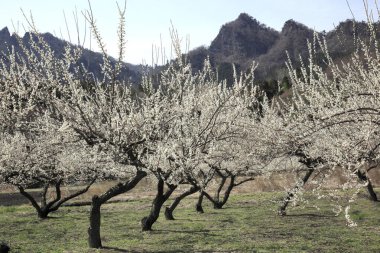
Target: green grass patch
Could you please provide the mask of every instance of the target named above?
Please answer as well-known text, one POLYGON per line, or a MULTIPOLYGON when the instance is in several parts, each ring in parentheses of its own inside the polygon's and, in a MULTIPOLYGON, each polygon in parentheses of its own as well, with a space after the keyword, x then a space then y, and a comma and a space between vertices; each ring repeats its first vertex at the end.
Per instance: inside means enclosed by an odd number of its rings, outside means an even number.
POLYGON ((359 225, 353 228, 347 227, 343 212, 337 216, 332 210, 332 202, 310 196, 304 196, 310 201, 306 205, 290 207, 288 211, 288 216, 282 217, 277 216, 276 211, 278 205, 276 201, 282 198, 284 193, 234 194, 223 210, 214 210, 205 199, 205 214, 197 214, 194 210, 196 199, 190 198, 183 201, 174 213, 176 220, 172 221, 166 221, 162 213, 152 232, 141 232, 139 221, 149 212, 150 204, 148 198, 129 202, 104 205, 102 209, 102 240, 107 249, 93 250, 87 248, 87 234, 89 206, 81 207, 64 207, 52 214, 52 218, 45 220, 39 220, 32 207, 27 205, 6 207, 0 207, 0 240, 7 242, 14 252, 73 252, 98 252, 102 253, 121 252, 280 252, 380 252, 380 203, 374 203, 364 197, 357 200, 351 206, 351 218, 359 225), (318 204, 318 208, 313 207, 318 204))
POLYGON ((1 208, 0 209, 0 214, 4 214, 11 213, 18 211, 19 211, 19 208, 15 206, 6 206, 1 208))

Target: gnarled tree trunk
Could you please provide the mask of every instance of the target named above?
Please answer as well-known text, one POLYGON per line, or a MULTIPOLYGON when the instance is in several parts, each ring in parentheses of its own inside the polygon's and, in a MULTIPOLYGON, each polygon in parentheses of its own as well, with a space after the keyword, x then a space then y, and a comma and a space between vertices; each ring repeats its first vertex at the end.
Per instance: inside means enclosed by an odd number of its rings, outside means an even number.
POLYGON ((61 188, 62 180, 58 180, 58 181, 54 183, 56 197, 52 201, 48 201, 47 195, 49 187, 51 183, 46 183, 41 194, 41 204, 39 205, 36 200, 32 195, 25 191, 23 186, 18 185, 18 188, 21 194, 29 200, 34 208, 36 209, 38 217, 42 219, 46 219, 51 212, 58 210, 60 206, 66 202, 78 196, 87 192, 90 187, 95 181, 95 177, 86 187, 78 191, 71 194, 64 198, 62 198, 61 192, 61 188))
POLYGON ((100 234, 101 220, 101 206, 107 201, 113 197, 126 192, 134 188, 147 174, 146 172, 142 171, 137 171, 136 175, 129 181, 123 183, 119 183, 111 188, 101 195, 97 197, 97 195, 93 196, 92 201, 90 215, 89 219, 90 225, 88 229, 88 243, 90 248, 101 248, 102 246, 101 238, 100 234))
POLYGON ((234 187, 238 186, 244 183, 254 180, 255 176, 247 177, 239 182, 237 182, 237 175, 233 175, 233 174, 229 172, 228 176, 224 175, 220 172, 218 172, 218 174, 222 179, 219 185, 215 194, 214 198, 209 194, 205 191, 203 190, 200 195, 197 202, 196 207, 197 212, 202 213, 203 213, 202 201, 204 196, 213 204, 214 209, 221 209, 227 202, 234 187), (228 180, 229 178, 229 182, 227 188, 224 193, 222 200, 221 197, 221 193, 223 188, 228 180))
POLYGON ((369 195, 370 193, 371 200, 377 202, 378 200, 378 198, 376 192, 375 192, 371 181, 366 174, 366 173, 359 170, 358 169, 357 174, 359 179, 367 183, 367 188, 369 195))
POLYGON ((200 213, 204 213, 204 211, 202 205, 204 194, 202 190, 199 195, 198 200, 195 207, 197 212, 200 213))
POLYGON ((295 187, 290 191, 287 194, 278 210, 278 214, 281 216, 285 216, 286 214, 286 209, 291 200, 293 199, 295 195, 306 183, 307 182, 314 171, 314 169, 309 169, 306 173, 305 175, 295 187))
POLYGON ((228 177, 224 177, 223 176, 222 181, 218 188, 214 198, 211 197, 208 193, 204 191, 204 195, 212 202, 214 209, 220 209, 225 205, 228 200, 232 190, 234 188, 235 184, 235 180, 236 176, 230 175, 230 181, 228 185, 228 186, 223 195, 223 199, 220 198, 220 194, 223 187, 226 182, 228 177))
POLYGON ((90 225, 88 229, 88 233, 89 235, 88 239, 89 247, 92 248, 101 248, 102 246, 100 234, 101 218, 101 211, 102 200, 99 200, 99 198, 96 194, 92 199, 91 207, 90 212, 90 225))
POLYGON ((174 220, 173 212, 180 202, 186 197, 200 190, 200 188, 195 186, 192 186, 191 188, 184 192, 176 198, 170 206, 171 207, 166 207, 165 212, 165 216, 167 220, 174 220))
POLYGON ((144 217, 141 221, 142 231, 148 231, 152 230, 152 226, 157 220, 159 216, 161 208, 165 201, 167 200, 177 187, 176 185, 172 185, 168 184, 168 188, 166 192, 164 194, 164 186, 165 184, 163 179, 159 179, 157 183, 157 193, 153 201, 152 205, 151 210, 148 216, 144 217))
POLYGON ((305 165, 308 169, 305 175, 297 184, 292 190, 288 191, 281 205, 278 210, 278 214, 281 216, 285 216, 286 214, 286 209, 289 203, 294 197, 297 192, 305 185, 314 171, 316 167, 322 164, 325 164, 325 161, 321 158, 320 157, 314 158, 307 157, 304 152, 300 149, 295 152, 295 155, 299 157, 299 162, 305 165))

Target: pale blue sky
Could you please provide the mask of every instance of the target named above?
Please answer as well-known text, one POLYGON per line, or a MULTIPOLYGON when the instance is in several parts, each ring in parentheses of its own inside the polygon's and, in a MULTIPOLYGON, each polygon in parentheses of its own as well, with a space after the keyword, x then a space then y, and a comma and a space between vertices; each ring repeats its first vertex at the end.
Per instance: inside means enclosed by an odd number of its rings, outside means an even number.
MULTIPOLYGON (((161 36, 165 48, 170 48, 169 28, 172 21, 184 41, 188 35, 190 38, 190 49, 202 45, 208 46, 218 32, 222 25, 237 18, 240 13, 245 12, 268 26, 280 31, 286 20, 293 19, 319 31, 324 30, 330 30, 338 23, 352 17, 345 0, 127 0, 126 26, 127 30, 127 53, 125 61, 136 64, 142 63, 144 59, 146 63, 151 64, 152 44, 159 45, 161 36)), ((61 31, 64 38, 68 39, 63 13, 65 11, 71 31, 71 39, 76 42, 75 24, 72 17, 72 13, 76 7, 79 13, 88 8, 87 0, 0 0, 0 28, 7 26, 13 32, 12 22, 20 24, 19 32, 23 33, 22 23, 26 23, 21 13, 20 8, 27 12, 32 11, 39 32, 49 32, 61 37, 61 31)), ((118 21, 116 1, 108 0, 91 0, 91 4, 101 32, 108 47, 108 52, 112 55, 116 55, 117 41, 116 33, 118 21)), ((365 19, 363 0, 348 0, 357 20, 365 19)), ((374 0, 369 0, 370 6, 374 8, 374 0)), ((118 0, 120 5, 124 5, 124 0, 118 0)), ((83 28, 83 17, 81 23, 83 28)))

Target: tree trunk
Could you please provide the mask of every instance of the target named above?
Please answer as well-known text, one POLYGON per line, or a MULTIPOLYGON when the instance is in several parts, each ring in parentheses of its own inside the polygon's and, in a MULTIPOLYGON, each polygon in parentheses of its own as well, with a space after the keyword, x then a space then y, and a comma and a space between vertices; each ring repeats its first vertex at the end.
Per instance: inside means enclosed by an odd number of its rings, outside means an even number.
POLYGON ((218 202, 220 198, 220 194, 227 180, 227 176, 225 176, 221 173, 219 171, 219 174, 222 179, 217 190, 215 195, 214 198, 214 200, 215 198, 218 202))
POLYGON ((174 220, 173 212, 178 205, 181 201, 181 200, 190 195, 193 194, 199 190, 199 187, 193 186, 188 190, 186 191, 176 198, 170 206, 171 207, 166 207, 165 212, 165 216, 167 220, 174 220))
POLYGON ((213 202, 213 208, 216 209, 222 209, 223 205, 224 204, 220 201, 217 201, 213 202))
MULTIPOLYGON (((218 202, 220 203, 217 205, 217 209, 221 209, 227 202, 232 191, 235 185, 235 177, 237 176, 231 176, 230 179, 230 183, 224 194, 223 200, 218 202)), ((215 209, 215 204, 214 207, 215 209)))
POLYGON ((43 188, 42 192, 41 193, 41 207, 43 207, 47 206, 47 194, 50 184, 51 183, 46 183, 43 188))
POLYGON ((93 195, 92 202, 90 212, 90 225, 88 229, 88 235, 89 235, 88 239, 88 243, 90 248, 101 248, 102 246, 100 235, 101 216, 100 209, 102 204, 99 200, 99 198, 96 194, 94 197, 93 195))
POLYGON ((18 186, 20 193, 30 201, 32 205, 36 210, 38 217, 42 219, 46 219, 51 212, 58 210, 61 205, 66 202, 88 191, 91 185, 95 182, 96 178, 94 178, 85 188, 74 193, 62 199, 61 192, 61 188, 62 180, 57 180, 59 181, 54 182, 56 197, 52 200, 48 202, 47 194, 50 184, 54 184, 52 182, 45 184, 41 193, 41 204, 39 205, 36 200, 32 195, 25 191, 25 190, 22 186, 18 186))
POLYGON ((228 186, 225 192, 222 200, 220 200, 220 194, 222 187, 225 183, 226 182, 226 178, 224 178, 224 180, 222 180, 221 184, 218 188, 217 193, 216 193, 214 198, 211 197, 207 192, 203 192, 204 196, 206 196, 206 198, 210 200, 210 201, 213 205, 214 209, 222 209, 228 200, 231 192, 235 185, 235 180, 236 176, 230 175, 230 181, 228 186))
POLYGON ((196 211, 199 213, 204 213, 204 211, 202 205, 204 195, 203 191, 202 191, 199 196, 198 200, 196 204, 196 211))
POLYGON ((367 188, 369 195, 370 193, 371 200, 377 202, 378 200, 378 198, 371 182, 371 181, 363 171, 362 173, 359 169, 357 173, 359 179, 363 181, 367 182, 367 188))
POLYGON ((168 185, 168 189, 164 194, 164 181, 163 179, 159 179, 157 185, 157 192, 156 196, 153 201, 152 205, 151 210, 148 216, 144 217, 141 221, 142 231, 151 231, 152 229, 153 224, 156 222, 159 217, 160 212, 161 208, 164 203, 170 196, 177 186, 172 185, 168 185))
POLYGON ((50 212, 50 210, 46 208, 42 208, 40 211, 39 213, 38 211, 38 217, 41 219, 47 219, 50 212))
POLYGON ((368 180, 367 189, 371 197, 371 200, 376 202, 379 201, 376 193, 374 190, 373 186, 370 180, 368 180))
POLYGON ((312 174, 314 170, 315 169, 309 169, 306 173, 304 177, 302 179, 292 190, 287 193, 287 195, 284 200, 278 211, 278 214, 281 216, 285 216, 286 214, 286 209, 289 203, 293 198, 298 190, 304 186, 309 179, 312 174))
POLYGON ((89 222, 90 220, 90 225, 88 229, 88 243, 90 248, 101 248, 102 246, 100 233, 101 217, 101 206, 113 197, 126 192, 134 188, 147 174, 146 172, 142 171, 137 171, 136 175, 129 181, 123 183, 119 183, 106 191, 106 192, 99 196, 95 195, 92 199, 91 209, 90 213, 89 222))
POLYGON ((38 217, 43 219, 47 217, 48 216, 44 217, 44 215, 42 213, 41 207, 39 206, 37 202, 32 195, 25 191, 25 190, 22 186, 18 186, 19 192, 26 198, 30 201, 32 205, 36 210, 38 217))
POLYGON ((8 253, 10 251, 10 247, 5 243, 4 242, 0 242, 0 253, 8 253))
POLYGON ((203 195, 213 204, 213 208, 216 209, 221 209, 223 205, 222 201, 219 201, 219 199, 215 199, 210 196, 205 190, 203 193, 203 195))

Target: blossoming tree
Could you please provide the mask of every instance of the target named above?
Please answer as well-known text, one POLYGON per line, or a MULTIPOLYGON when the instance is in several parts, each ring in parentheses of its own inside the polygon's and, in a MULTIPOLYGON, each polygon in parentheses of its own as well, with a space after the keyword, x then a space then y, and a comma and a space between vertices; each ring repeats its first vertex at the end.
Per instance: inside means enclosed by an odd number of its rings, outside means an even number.
POLYGON ((75 136, 71 133, 62 129, 61 115, 54 107, 52 101, 59 99, 57 80, 66 74, 64 67, 67 62, 56 59, 52 51, 37 32, 30 33, 29 44, 25 45, 22 40, 18 39, 19 52, 10 47, 8 53, 2 56, 0 65, 2 76, 0 84, 1 101, 0 106, 1 135, 0 160, 0 176, 2 182, 16 186, 22 195, 26 197, 35 208, 40 218, 46 218, 50 212, 57 210, 63 203, 86 192, 96 179, 93 173, 97 167, 94 152, 85 149, 75 136), (61 191, 61 185, 73 183, 75 181, 83 181, 87 186, 80 190, 71 193, 63 197, 61 191), (41 197, 41 205, 26 189, 36 185, 43 186, 41 197), (47 195, 50 186, 54 186, 55 198, 50 201, 47 195), (82 155, 81 159, 77 158, 82 155))

